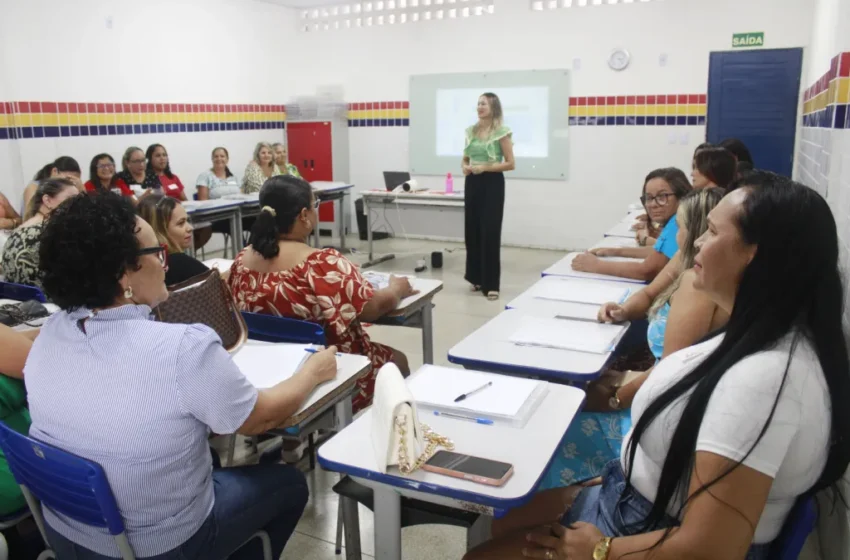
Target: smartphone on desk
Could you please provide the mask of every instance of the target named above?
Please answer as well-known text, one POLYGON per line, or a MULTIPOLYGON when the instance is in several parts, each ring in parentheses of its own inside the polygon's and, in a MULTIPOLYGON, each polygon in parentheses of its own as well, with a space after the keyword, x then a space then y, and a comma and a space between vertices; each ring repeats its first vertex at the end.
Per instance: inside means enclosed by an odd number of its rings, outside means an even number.
POLYGON ((431 472, 493 486, 503 486, 513 473, 513 466, 507 463, 441 450, 436 453, 423 465, 422 469, 431 472))

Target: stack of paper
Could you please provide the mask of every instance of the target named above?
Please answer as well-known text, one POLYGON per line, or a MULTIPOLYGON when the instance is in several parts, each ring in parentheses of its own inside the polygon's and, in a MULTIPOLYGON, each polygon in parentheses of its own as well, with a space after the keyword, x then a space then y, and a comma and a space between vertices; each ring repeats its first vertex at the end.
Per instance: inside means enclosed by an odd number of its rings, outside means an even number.
POLYGON ((621 302, 627 295, 630 289, 612 282, 582 280, 570 278, 564 278, 541 283, 535 291, 534 298, 588 304, 601 305, 608 302, 621 302))
POLYGON ((213 258, 203 261, 203 264, 212 269, 216 269, 223 273, 224 272, 229 271, 234 261, 230 259, 218 258, 213 258))
POLYGON ((372 286, 376 290, 387 288, 389 284, 389 280, 390 276, 406 277, 412 280, 416 277, 415 276, 409 275, 394 274, 372 271, 365 271, 361 274, 372 286))
POLYGON ((407 382, 419 408, 448 412, 472 419, 484 419, 505 421, 523 426, 547 391, 547 382, 467 370, 426 365, 407 382), (454 400, 487 384, 491 385, 460 402, 454 400))
POLYGON ((565 319, 552 319, 526 316, 521 319, 519 327, 511 337, 509 341, 519 345, 561 349, 598 354, 605 354, 612 351, 625 331, 625 325, 615 325, 565 319))
POLYGON ((245 345, 233 356, 233 360, 252 385, 259 389, 268 389, 289 378, 298 371, 306 360, 311 354, 306 351, 309 345, 295 344, 280 344, 251 342, 245 345))

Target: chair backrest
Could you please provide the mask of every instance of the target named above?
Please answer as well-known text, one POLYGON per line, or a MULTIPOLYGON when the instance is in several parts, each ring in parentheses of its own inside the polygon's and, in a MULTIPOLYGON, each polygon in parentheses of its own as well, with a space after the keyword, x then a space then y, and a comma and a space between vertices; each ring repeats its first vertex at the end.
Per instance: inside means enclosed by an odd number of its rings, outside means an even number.
POLYGON ((0 299, 10 299, 20 301, 36 300, 42 303, 46 303, 47 299, 42 291, 36 287, 8 282, 0 282, 0 299))
POLYGON ((306 321, 274 316, 270 315, 253 313, 243 311, 242 315, 248 327, 248 337, 253 340, 258 340, 268 342, 283 342, 307 344, 325 345, 326 340, 324 330, 320 325, 306 321))
POLYGON ((817 513, 816 502, 812 496, 802 501, 798 502, 789 514, 789 518, 785 523, 783 532, 779 538, 779 545, 776 558, 780 560, 797 560, 808 537, 814 529, 817 521, 817 513))
POLYGON ((23 435, 10 428, 0 421, 0 445, 5 455, 13 475, 18 484, 27 489, 40 501, 52 510, 86 525, 105 528, 114 536, 124 532, 124 524, 104 471, 100 465, 23 435))
POLYGON ((154 310, 155 317, 162 322, 185 324, 204 324, 213 329, 220 337, 224 347, 232 353, 238 350, 247 339, 248 329, 242 316, 237 309, 235 301, 230 290, 222 279, 218 270, 212 269, 169 288, 169 298, 154 310))

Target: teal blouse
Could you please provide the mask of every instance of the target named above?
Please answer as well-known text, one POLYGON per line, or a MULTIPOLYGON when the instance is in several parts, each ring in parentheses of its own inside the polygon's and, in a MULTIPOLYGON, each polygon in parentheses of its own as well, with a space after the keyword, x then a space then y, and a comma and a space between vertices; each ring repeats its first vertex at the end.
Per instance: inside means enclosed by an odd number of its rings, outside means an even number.
POLYGON ((482 140, 476 135, 474 125, 465 130, 465 141, 464 156, 468 157, 471 165, 493 163, 501 163, 504 157, 500 141, 504 138, 513 134, 508 126, 501 126, 492 132, 486 140, 482 140))

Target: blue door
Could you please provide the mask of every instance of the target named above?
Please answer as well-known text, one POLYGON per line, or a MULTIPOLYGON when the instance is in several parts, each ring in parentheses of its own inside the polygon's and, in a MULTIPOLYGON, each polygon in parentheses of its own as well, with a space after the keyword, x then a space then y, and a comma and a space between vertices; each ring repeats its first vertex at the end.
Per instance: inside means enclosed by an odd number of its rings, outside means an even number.
POLYGON ((751 151, 756 169, 769 170, 790 177, 792 172, 803 52, 800 48, 788 49, 767 49, 711 53, 708 85, 707 142, 717 143, 726 138, 735 137, 743 141, 751 151))

